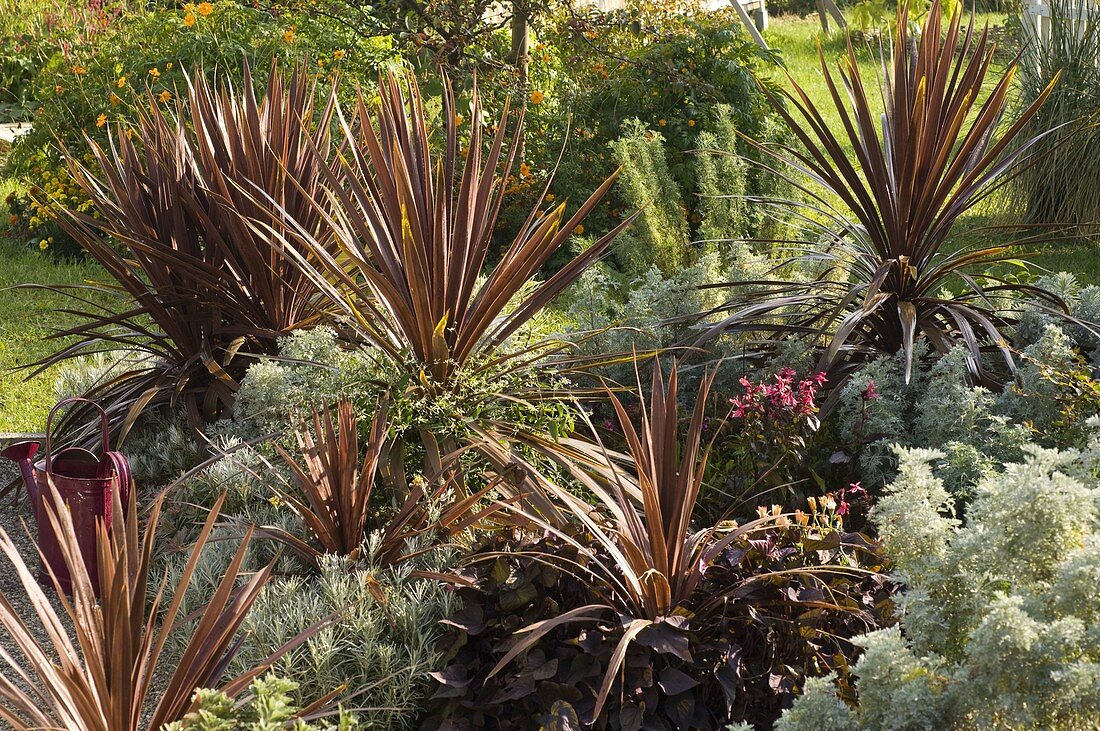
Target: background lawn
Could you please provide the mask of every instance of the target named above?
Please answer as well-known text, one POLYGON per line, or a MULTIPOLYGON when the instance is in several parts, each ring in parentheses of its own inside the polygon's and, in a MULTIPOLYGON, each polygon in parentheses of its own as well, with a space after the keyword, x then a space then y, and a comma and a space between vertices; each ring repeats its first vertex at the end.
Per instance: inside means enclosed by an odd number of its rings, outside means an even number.
MULTIPOLYGON (((60 262, 30 245, 0 239, 0 432, 25 431, 42 431, 48 410, 55 400, 54 375, 48 371, 27 381, 28 371, 15 371, 19 366, 36 361, 59 347, 60 342, 46 338, 52 331, 72 325, 72 318, 52 310, 66 305, 65 296, 40 290, 12 288, 24 284, 79 284, 96 277, 97 268, 88 262, 60 262)), ((0 214, 6 217, 2 202, 11 188, 11 183, 0 182, 0 214)))

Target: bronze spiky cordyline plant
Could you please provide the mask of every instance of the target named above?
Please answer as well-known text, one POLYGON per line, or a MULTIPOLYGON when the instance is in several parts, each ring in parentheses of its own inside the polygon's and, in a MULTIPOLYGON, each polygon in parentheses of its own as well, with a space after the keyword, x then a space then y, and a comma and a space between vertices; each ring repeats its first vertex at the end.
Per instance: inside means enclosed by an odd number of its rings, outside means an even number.
POLYGON ((300 454, 297 459, 276 442, 275 448, 291 472, 296 492, 273 488, 280 499, 288 504, 302 519, 308 536, 304 539, 278 528, 263 526, 260 533, 280 540, 316 567, 322 555, 328 554, 358 559, 372 530, 381 531, 381 541, 373 560, 382 565, 392 565, 413 557, 421 550, 411 543, 421 535, 430 538, 429 544, 458 534, 498 511, 497 505, 477 506, 494 486, 494 482, 471 495, 448 499, 449 482, 439 476, 437 489, 429 490, 426 481, 415 481, 393 515, 382 515, 371 502, 389 427, 389 398, 384 396, 378 403, 365 446, 361 452, 357 420, 352 402, 344 397, 337 402, 335 413, 327 406, 313 412, 309 419, 299 423, 295 431, 300 454))
POLYGON ((1024 163, 1036 139, 1020 139, 1020 134, 1051 91, 1048 86, 1018 118, 997 134, 1009 105, 1016 62, 987 85, 996 51, 987 29, 961 31, 962 12, 953 14, 944 31, 940 1, 935 0, 917 37, 912 37, 904 5, 899 7, 890 65, 881 71, 881 92, 886 110, 879 116, 877 101, 861 74, 851 39, 840 64, 839 82, 820 51, 821 71, 841 124, 832 126, 801 86, 790 77, 790 90, 764 91, 801 146, 758 147, 776 162, 772 171, 788 180, 805 201, 771 201, 787 209, 803 209, 797 215, 824 236, 804 258, 828 262, 830 272, 810 282, 754 282, 755 291, 737 296, 717 311, 733 313, 706 328, 704 338, 732 331, 765 334, 772 343, 791 337, 807 337, 824 348, 817 369, 829 371, 833 383, 868 357, 904 351, 907 380, 913 367, 914 342, 921 336, 940 354, 962 343, 967 349, 973 378, 990 385, 998 379, 983 362, 983 353, 999 350, 1010 372, 1016 368, 1003 331, 1014 323, 1014 313, 990 298, 1027 296, 1058 312, 1065 306, 1054 294, 995 275, 990 268, 1014 258, 1009 245, 954 249, 947 244, 958 219, 1008 179, 1016 165, 1024 163))
POLYGON ((224 496, 216 501, 198 536, 176 586, 168 588, 166 575, 149 599, 150 572, 162 502, 160 498, 151 506, 144 528, 140 530, 135 491, 125 511, 115 490, 111 532, 98 528, 99 599, 87 571, 67 507, 52 490, 53 504, 45 504, 72 579, 72 597, 65 597, 50 569, 61 610, 55 609, 5 531, 0 528, 0 548, 25 591, 46 639, 29 627, 5 595, 0 594, 0 624, 9 636, 0 655, 0 718, 14 731, 57 729, 68 731, 154 731, 182 717, 191 707, 196 688, 219 688, 234 697, 283 655, 313 635, 324 623, 312 626, 243 675, 227 680, 222 679, 242 640, 238 632, 248 612, 272 574, 273 564, 247 576, 241 572, 250 537, 246 535, 204 609, 194 617, 179 616, 186 591, 218 518, 224 496), (165 667, 164 649, 170 633, 190 620, 189 638, 172 668, 165 667), (76 642, 67 634, 66 623, 72 626, 76 642))
MULTIPOLYGON (((449 85, 444 83, 441 130, 432 130, 416 80, 390 74, 379 81, 380 103, 372 106, 362 92, 350 116, 336 108, 342 135, 338 169, 328 171, 324 200, 317 203, 326 223, 322 240, 306 229, 276 230, 257 221, 257 228, 286 243, 282 246, 360 340, 383 354, 385 370, 409 375, 412 386, 433 399, 459 395, 462 383, 486 374, 508 374, 513 384, 528 376, 529 387, 483 395, 484 399, 520 404, 547 396, 536 387, 547 357, 565 347, 557 342, 542 342, 522 348, 509 346, 510 339, 606 251, 613 238, 633 220, 629 218, 540 283, 534 279, 614 184, 614 174, 567 219, 565 203, 544 211, 546 187, 500 261, 487 266, 509 175, 517 163, 518 145, 508 143, 512 115, 506 106, 490 140, 485 137, 477 88, 472 92, 469 135, 460 139, 455 97, 449 85), (330 238, 337 244, 335 253, 327 246, 330 238)), ((425 474, 441 474, 441 457, 463 448, 460 442, 416 425, 425 448, 425 474)), ((509 433, 525 428, 519 423, 493 424, 482 418, 477 427, 509 433)), ((513 140, 522 133, 522 112, 514 120, 513 140)), ((398 439, 390 450, 399 463, 404 449, 398 439)), ((400 478, 401 468, 387 472, 400 478)))
POLYGON ((313 233, 317 250, 331 247, 317 202, 323 198, 318 187, 327 168, 335 88, 322 107, 315 106, 318 88, 302 70, 285 76, 273 67, 263 97, 257 98, 247 66, 240 91, 226 85, 214 91, 199 69, 190 82, 186 102, 178 102, 172 114, 151 95, 133 130, 114 129, 109 149, 91 143, 95 163, 84 167, 74 155, 70 164, 74 178, 93 205, 93 211, 59 210, 59 223, 114 281, 94 288, 119 297, 119 311, 107 310, 85 296, 86 288, 55 288, 73 295, 72 313, 81 323, 55 335, 76 341, 34 365, 41 369, 81 355, 121 347, 141 355, 94 386, 88 396, 103 403, 123 437, 142 410, 181 401, 193 426, 221 415, 231 407, 238 382, 252 360, 246 353, 275 353, 277 336, 317 322, 315 288, 270 237, 258 233, 248 221, 263 216, 277 229, 291 225, 313 233))

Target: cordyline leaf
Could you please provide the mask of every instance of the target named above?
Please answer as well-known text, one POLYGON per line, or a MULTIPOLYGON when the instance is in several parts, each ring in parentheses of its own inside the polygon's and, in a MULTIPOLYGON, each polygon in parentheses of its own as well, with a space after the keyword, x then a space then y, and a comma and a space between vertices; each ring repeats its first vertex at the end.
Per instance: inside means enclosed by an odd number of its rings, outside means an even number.
POLYGON ((179 616, 183 598, 219 514, 225 496, 216 500, 171 594, 165 577, 149 602, 148 580, 162 500, 155 501, 144 529, 140 531, 135 490, 124 510, 117 491, 112 492, 114 505, 110 530, 99 524, 97 550, 100 586, 94 588, 82 556, 70 513, 54 489, 44 511, 58 538, 62 558, 71 575, 72 596, 66 597, 52 568, 44 561, 58 595, 61 613, 54 609, 6 533, 0 528, 0 550, 13 566, 46 637, 45 641, 23 623, 5 596, 0 598, 0 623, 12 639, 11 647, 21 658, 0 650, 0 717, 15 731, 55 728, 77 731, 135 731, 158 728, 185 715, 192 707, 196 688, 220 688, 233 697, 273 663, 324 627, 330 619, 315 624, 238 678, 223 682, 223 675, 240 645, 239 630, 251 606, 270 577, 273 568, 270 564, 238 584, 248 541, 247 535, 207 604, 189 630, 189 640, 162 688, 154 686, 168 636, 186 619, 179 616), (67 635, 65 624, 73 626, 75 643, 67 635), (147 720, 144 714, 149 703, 154 710, 147 720))
MULTIPOLYGON (((1016 371, 1013 355, 999 344, 1020 313, 986 297, 986 283, 999 281, 989 268, 1012 261, 1008 245, 958 251, 947 243, 959 218, 1033 159, 1033 147, 1041 136, 1023 139, 1020 134, 1048 97, 1054 82, 1011 124, 1002 128, 1016 61, 988 86, 995 50, 986 29, 977 32, 972 17, 965 35, 961 33, 962 12, 953 15, 944 31, 940 0, 934 0, 917 38, 911 37, 906 4, 900 5, 890 55, 880 77, 883 112, 861 75, 852 39, 836 73, 820 50, 820 69, 840 124, 830 124, 817 104, 792 77, 789 90, 763 92, 800 143, 798 147, 752 144, 775 163, 763 166, 792 183, 810 202, 779 200, 770 202, 783 209, 804 209, 795 216, 828 234, 831 242, 797 258, 830 263, 847 275, 839 280, 833 271, 811 282, 756 282, 707 315, 724 315, 704 326, 700 342, 726 332, 764 335, 760 355, 790 337, 801 337, 822 350, 817 370, 828 371, 834 385, 867 358, 904 351, 907 379, 911 376, 916 341, 923 337, 941 354, 960 344, 967 348, 969 364, 976 381, 995 387, 1001 378, 982 365, 985 353, 1000 352, 1008 374, 1016 371), (844 210, 834 210, 815 185, 840 201, 844 210)), ((1000 293, 1024 296, 1065 314, 1066 306, 1057 295, 1038 287, 1013 283, 998 286, 1000 293)))
MULTIPOLYGON (((90 398, 105 405, 115 428, 129 429, 141 411, 181 400, 194 426, 231 409, 238 383, 253 359, 243 354, 276 353, 276 338, 290 330, 311 326, 325 317, 315 284, 283 249, 288 239, 263 235, 249 222, 261 216, 277 231, 290 227, 311 232, 315 251, 332 252, 336 249, 317 202, 325 198, 319 186, 330 163, 330 133, 336 90, 319 107, 315 104, 318 88, 302 69, 285 76, 273 67, 262 97, 257 97, 247 64, 240 93, 228 84, 212 90, 200 68, 188 82, 186 105, 180 99, 171 114, 152 95, 139 115, 134 140, 120 128, 114 130, 107 150, 89 140, 94 163, 85 166, 76 154, 69 155, 72 176, 94 210, 57 209, 59 223, 114 282, 105 286, 129 299, 116 313, 91 304, 77 289, 50 288, 73 297, 79 325, 56 336, 74 336, 77 342, 28 367, 40 369, 84 354, 117 347, 148 356, 142 369, 131 369, 93 387, 90 398)), ((84 423, 86 414, 74 410, 62 426, 84 423)))

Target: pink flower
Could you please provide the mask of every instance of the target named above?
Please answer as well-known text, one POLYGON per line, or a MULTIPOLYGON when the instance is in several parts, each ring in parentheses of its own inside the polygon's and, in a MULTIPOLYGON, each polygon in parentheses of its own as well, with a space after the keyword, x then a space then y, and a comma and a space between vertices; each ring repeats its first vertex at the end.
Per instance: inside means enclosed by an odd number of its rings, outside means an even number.
POLYGON ((870 379, 866 387, 862 392, 861 395, 864 400, 874 400, 880 398, 880 394, 876 391, 874 379, 870 379))

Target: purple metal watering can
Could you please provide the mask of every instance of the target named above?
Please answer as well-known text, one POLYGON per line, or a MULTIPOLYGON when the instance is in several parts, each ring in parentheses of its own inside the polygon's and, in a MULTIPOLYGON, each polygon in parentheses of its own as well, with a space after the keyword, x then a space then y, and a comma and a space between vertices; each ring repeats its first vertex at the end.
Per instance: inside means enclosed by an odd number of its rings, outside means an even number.
POLYGON ((0 455, 18 463, 38 524, 38 545, 43 556, 37 580, 45 586, 54 586, 50 576, 51 571, 66 594, 71 593, 71 576, 45 507, 46 501, 53 501, 52 495, 57 495, 69 510, 81 555, 97 595, 99 591, 97 538, 96 523, 104 523, 110 530, 113 505, 113 492, 117 490, 123 509, 127 505, 132 482, 128 460, 122 453, 110 451, 108 418, 102 407, 87 399, 74 397, 62 400, 52 408, 48 417, 45 438, 45 458, 35 463, 34 458, 40 448, 39 442, 25 441, 10 445, 0 455), (62 407, 75 402, 90 404, 100 414, 102 454, 98 456, 85 448, 69 447, 52 454, 52 421, 62 407))

